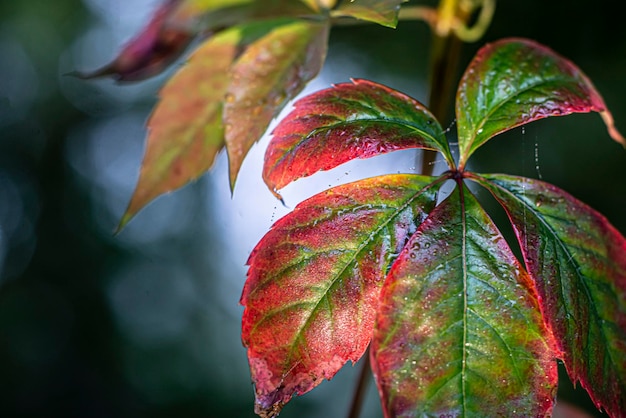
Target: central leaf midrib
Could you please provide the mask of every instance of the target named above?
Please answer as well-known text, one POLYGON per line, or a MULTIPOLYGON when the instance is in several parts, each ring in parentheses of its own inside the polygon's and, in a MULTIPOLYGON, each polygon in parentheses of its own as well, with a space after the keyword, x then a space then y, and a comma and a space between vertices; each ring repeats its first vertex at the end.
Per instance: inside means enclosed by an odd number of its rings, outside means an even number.
POLYGON ((463 416, 467 416, 467 404, 466 381, 468 348, 467 345, 467 329, 468 293, 468 278, 467 255, 467 218, 465 200, 465 189, 463 184, 458 184, 459 189, 460 211, 462 230, 461 234, 462 244, 461 252, 462 262, 463 302, 463 325, 462 348, 461 382, 462 407, 463 416))

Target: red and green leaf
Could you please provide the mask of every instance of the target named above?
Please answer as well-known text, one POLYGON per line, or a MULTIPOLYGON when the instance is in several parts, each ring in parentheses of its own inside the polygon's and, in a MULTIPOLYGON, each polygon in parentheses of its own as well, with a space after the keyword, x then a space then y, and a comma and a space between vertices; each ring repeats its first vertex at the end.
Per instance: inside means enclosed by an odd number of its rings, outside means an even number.
POLYGON ((435 204, 439 181, 433 178, 409 174, 382 176, 332 188, 301 203, 289 214, 277 222, 253 250, 248 262, 250 269, 240 302, 244 305, 242 340, 247 349, 251 372, 256 389, 256 413, 265 413, 278 410, 295 394, 299 395, 309 391, 324 379, 330 379, 349 360, 355 362, 361 357, 370 341, 379 292, 389 267, 412 233, 435 204))
POLYGON ((550 116, 559 116, 573 113, 600 112, 613 139, 626 146, 626 140, 615 128, 612 117, 602 98, 586 75, 574 64, 548 48, 533 41, 513 38, 498 41, 481 48, 466 70, 461 80, 457 94, 456 109, 460 155, 459 168, 464 168, 468 158, 476 149, 496 135, 517 126, 550 116))
POLYGON ((537 180, 501 175, 485 175, 477 178, 497 198, 508 213, 518 238, 527 268, 537 286, 542 310, 556 337, 565 364, 572 381, 580 381, 598 407, 602 407, 613 416, 621 416, 626 410, 626 240, 602 215, 557 187, 537 180))
POLYGON ((263 134, 272 120, 290 99, 300 92, 307 83, 317 75, 325 59, 329 26, 327 22, 296 20, 278 26, 264 37, 251 44, 239 58, 231 70, 231 82, 227 91, 224 110, 225 138, 229 158, 231 189, 234 185, 239 171, 245 157, 252 146, 263 134))
POLYGON ((468 190, 457 188, 419 227, 395 262, 382 289, 371 350, 372 363, 380 393, 385 417, 450 416, 476 416, 537 417, 550 415, 556 393, 557 375, 553 340, 543 325, 534 288, 526 272, 519 264, 501 234, 468 190))
POLYGON ((387 27, 396 28, 398 21, 398 15, 401 4, 409 0, 361 0, 357 1, 347 1, 341 2, 337 8, 333 10, 332 15, 338 17, 351 17, 362 20, 373 22, 387 27))
POLYGON ((321 170, 328 170, 356 158, 366 158, 401 149, 422 148, 440 151, 452 166, 453 160, 443 130, 433 115, 418 101, 385 86, 366 80, 353 80, 353 83, 342 83, 302 98, 294 104, 295 109, 278 124, 266 151, 263 177, 270 190, 280 189, 296 179, 310 175, 321 170))

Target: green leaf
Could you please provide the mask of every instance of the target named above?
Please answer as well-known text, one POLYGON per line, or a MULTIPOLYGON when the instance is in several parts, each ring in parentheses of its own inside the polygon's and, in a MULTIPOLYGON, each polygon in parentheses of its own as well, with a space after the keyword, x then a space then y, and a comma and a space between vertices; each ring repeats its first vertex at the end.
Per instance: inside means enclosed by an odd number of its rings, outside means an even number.
POLYGON ((342 83, 302 98, 294 104, 294 110, 279 123, 272 133, 272 138, 266 151, 263 178, 271 191, 282 188, 294 180, 313 174, 320 170, 328 170, 355 158, 368 158, 401 149, 424 148, 441 152, 452 167, 454 163, 444 132, 434 116, 419 102, 397 91, 370 81, 357 79, 350 83, 342 83))
POLYGON ((557 373, 552 340, 542 321, 532 283, 498 230, 469 191, 464 186, 462 192, 457 189, 429 215, 413 235, 393 266, 382 290, 371 349, 372 363, 386 417, 469 417, 473 416, 530 417, 549 416, 556 393, 557 373))
POLYGON ((485 175, 477 180, 492 192, 508 213, 518 238, 527 268, 536 283, 544 315, 555 335, 568 373, 574 382, 580 381, 598 407, 603 407, 611 416, 621 416, 626 410, 626 239, 602 215, 557 187, 537 180, 501 175, 485 175))
POLYGON ((321 22, 298 20, 277 26, 267 35, 250 45, 237 61, 231 70, 232 81, 227 91, 224 110, 225 137, 229 160, 231 189, 233 188, 242 163, 250 148, 263 134, 272 120, 290 99, 300 92, 307 83, 317 75, 325 59, 329 27, 328 22, 321 22))
POLYGON ((339 5, 332 13, 333 17, 351 17, 376 23, 387 27, 396 28, 398 21, 398 14, 400 9, 400 5, 409 0, 354 0, 350 1, 342 1, 339 5))
POLYGON ((614 126, 612 117, 602 98, 586 75, 570 61, 560 56, 550 49, 531 40, 512 38, 498 41, 481 48, 466 70, 461 80, 457 94, 456 109, 460 155, 459 168, 463 169, 469 157, 476 149, 496 135, 517 126, 539 119, 551 116, 559 116, 574 113, 600 112, 608 128, 612 138, 626 146, 626 141, 614 126))
POLYGON ((240 302, 245 306, 242 323, 242 341, 247 348, 252 377, 256 390, 256 412, 260 414, 278 411, 294 395, 301 395, 319 384, 324 379, 330 379, 349 360, 355 362, 361 357, 370 341, 380 288, 390 265, 405 244, 410 234, 434 206, 439 183, 438 179, 410 174, 382 176, 332 188, 301 203, 290 213, 276 223, 253 250, 248 262, 250 269, 240 302))

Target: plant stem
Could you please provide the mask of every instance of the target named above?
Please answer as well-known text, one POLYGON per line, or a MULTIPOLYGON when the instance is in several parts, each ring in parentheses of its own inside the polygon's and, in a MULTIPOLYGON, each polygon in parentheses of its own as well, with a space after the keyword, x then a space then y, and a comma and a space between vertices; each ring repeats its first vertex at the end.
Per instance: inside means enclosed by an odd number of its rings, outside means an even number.
MULTIPOLYGON (((461 48, 463 42, 456 33, 459 28, 463 28, 462 33, 469 34, 473 37, 482 35, 493 14, 493 0, 484 0, 483 4, 490 4, 484 13, 482 9, 479 29, 472 28, 468 29, 465 25, 471 15, 471 10, 461 5, 463 0, 441 0, 438 10, 437 22, 433 28, 433 35, 430 58, 428 107, 436 118, 442 123, 448 119, 451 100, 454 96, 454 91, 461 48)), ((422 162, 421 173, 425 175, 431 175, 433 171, 434 161, 436 155, 434 151, 425 150, 422 154, 422 162)))
MULTIPOLYGON (((434 33, 431 47, 430 76, 428 102, 428 106, 436 119, 443 123, 448 117, 449 107, 453 93, 454 82, 458 66, 459 57, 462 41, 452 33, 442 36, 434 33)), ((422 154, 422 162, 421 173, 424 175, 431 175, 433 171, 435 157, 438 153, 428 150, 424 150, 422 154)))
POLYGON ((370 378, 371 372, 369 352, 369 346, 362 358, 362 363, 357 382, 350 407, 348 418, 359 418, 361 410, 370 378))
MULTIPOLYGON (((465 0, 441 0, 437 10, 427 7, 407 7, 400 9, 399 20, 422 20, 427 22, 432 29, 433 37, 431 45, 429 76, 429 87, 428 106, 433 115, 441 122, 447 120, 451 101, 454 91, 461 48, 463 41, 472 42, 482 37, 491 20, 495 6, 495 0, 482 0, 481 12, 475 27, 469 28, 466 25, 472 10, 460 4, 465 0)), ((371 373, 369 347, 364 355, 359 376, 349 411, 348 418, 359 418, 365 394, 371 373)), ((421 175, 432 175, 436 151, 424 150, 422 154, 421 175)), ((339 16, 335 16, 332 24, 353 24, 357 22, 346 21, 339 16)))

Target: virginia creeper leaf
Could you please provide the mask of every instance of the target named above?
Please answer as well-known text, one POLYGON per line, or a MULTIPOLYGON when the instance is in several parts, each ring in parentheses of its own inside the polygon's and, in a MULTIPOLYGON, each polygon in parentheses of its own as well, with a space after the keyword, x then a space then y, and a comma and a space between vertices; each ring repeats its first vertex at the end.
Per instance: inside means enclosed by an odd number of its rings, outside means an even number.
POLYGON ((252 146, 262 135, 275 115, 283 108, 286 103, 302 90, 306 83, 316 76, 321 68, 325 59, 329 26, 328 22, 297 20, 277 27, 267 35, 250 45, 237 61, 231 70, 232 80, 227 91, 224 110, 225 137, 229 160, 231 189, 233 188, 243 160, 252 146))
POLYGON ((87 79, 105 76, 110 76, 119 81, 139 81, 153 76, 161 72, 182 54, 195 34, 177 25, 170 24, 170 16, 180 4, 181 0, 167 0, 158 8, 149 22, 143 30, 124 47, 113 61, 101 68, 90 73, 75 72, 71 74, 80 78, 87 79))
POLYGON ((622 416, 626 408, 626 240, 609 222, 604 216, 557 187, 541 181, 506 175, 486 175, 480 181, 501 203, 510 217, 519 241, 527 268, 537 286, 543 312, 555 335, 566 367, 573 382, 580 381, 598 407, 602 407, 613 416, 622 416))
POLYGON ((302 98, 294 104, 295 109, 279 123, 272 133, 272 138, 266 151, 263 177, 270 190, 280 189, 296 179, 310 175, 320 170, 328 170, 356 158, 366 158, 401 149, 416 148, 426 148, 442 152, 449 163, 454 164, 443 130, 433 115, 419 102, 397 91, 370 81, 357 79, 350 83, 342 83, 302 98))
POLYGON ((466 417, 475 416, 532 417, 549 416, 556 396, 557 373, 553 341, 543 324, 534 288, 525 270, 521 267, 501 234, 466 187, 460 192, 458 187, 445 201, 438 205, 419 227, 393 265, 382 290, 371 349, 372 362, 386 417, 466 417))
POLYGON ((146 149, 137 186, 118 229, 122 228, 136 213, 157 196, 176 189, 199 177, 211 167, 217 154, 224 146, 224 132, 222 122, 222 104, 230 78, 229 70, 241 47, 264 35, 273 27, 271 23, 252 23, 227 30, 204 42, 191 56, 188 61, 168 82, 160 92, 160 101, 155 108, 148 122, 148 137, 146 143, 146 149))
POLYGON ((376 23, 387 27, 396 28, 398 21, 398 14, 400 9, 400 5, 409 0, 356 0, 352 1, 342 1, 339 5, 333 12, 333 16, 341 17, 342 16, 351 17, 376 23))
POLYGON ((379 291, 388 268, 416 227, 434 206, 439 182, 433 178, 410 174, 396 174, 367 179, 329 189, 301 203, 289 214, 277 222, 256 246, 248 261, 250 267, 240 302, 245 306, 242 323, 242 340, 247 349, 252 378, 256 388, 256 412, 260 414, 279 410, 294 394, 299 395, 311 390, 325 378, 330 379, 349 360, 355 362, 361 357, 370 341, 379 291))
POLYGON ((614 126, 612 117, 602 98, 586 75, 570 61, 562 57, 546 47, 530 40, 515 38, 508 38, 489 44, 480 49, 464 73, 457 92, 456 111, 458 129, 460 157, 459 168, 463 168, 469 156, 484 143, 496 135, 517 126, 546 117, 593 111, 601 114, 613 139, 626 146, 626 141, 614 126))

